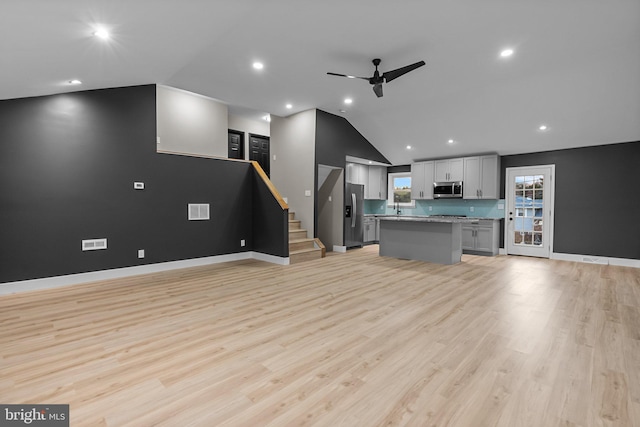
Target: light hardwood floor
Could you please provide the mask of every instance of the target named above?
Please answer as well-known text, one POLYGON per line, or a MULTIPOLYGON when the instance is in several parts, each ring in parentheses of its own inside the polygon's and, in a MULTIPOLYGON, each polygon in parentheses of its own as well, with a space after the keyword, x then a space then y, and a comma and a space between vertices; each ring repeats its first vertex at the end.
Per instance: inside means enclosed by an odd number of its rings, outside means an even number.
POLYGON ((478 257, 465 255, 461 264, 449 266, 379 257, 375 245, 288 267, 244 261, 0 297, 0 403, 70 403, 72 426, 433 426, 640 426, 640 270, 520 257, 478 257))

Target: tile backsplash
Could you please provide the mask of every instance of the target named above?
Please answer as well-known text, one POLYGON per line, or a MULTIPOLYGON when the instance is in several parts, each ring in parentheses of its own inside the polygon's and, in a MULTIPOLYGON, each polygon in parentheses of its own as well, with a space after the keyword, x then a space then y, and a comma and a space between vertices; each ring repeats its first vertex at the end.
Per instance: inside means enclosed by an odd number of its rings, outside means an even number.
MULTIPOLYGON (((441 199, 437 200, 419 200, 415 201, 415 207, 401 207, 401 215, 464 215, 474 217, 501 218, 505 217, 505 199, 493 200, 476 200, 454 199, 441 199)), ((396 214, 395 209, 387 206, 387 201, 383 200, 364 200, 364 214, 396 214)))

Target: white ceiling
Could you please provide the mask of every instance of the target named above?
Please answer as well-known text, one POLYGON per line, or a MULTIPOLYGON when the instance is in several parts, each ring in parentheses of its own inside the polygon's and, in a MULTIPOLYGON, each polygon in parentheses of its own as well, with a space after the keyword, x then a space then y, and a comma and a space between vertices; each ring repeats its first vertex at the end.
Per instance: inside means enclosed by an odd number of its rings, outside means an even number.
POLYGON ((640 140, 640 0, 404 0, 395 2, 372 0, 214 0, 3 0, 0 9, 0 100, 71 91, 152 83, 163 84, 203 94, 228 103, 233 111, 260 117, 266 113, 282 116, 313 108, 343 115, 394 164, 408 164, 411 160, 492 152, 510 154, 640 140), (373 74, 372 58, 382 58, 381 72, 422 60, 428 65, 384 85, 384 97, 377 99, 367 81, 327 76, 326 71, 365 76, 373 74), (91 35, 98 24, 107 28, 113 36, 106 42, 91 35), (504 47, 512 47, 516 53, 507 60, 498 57, 504 47), (264 62, 265 68, 259 73, 250 66, 256 59, 264 62), (67 82, 74 77, 83 81, 82 86, 70 86, 67 82), (350 107, 341 102, 347 95, 355 100, 350 107), (537 131, 542 122, 550 126, 547 132, 537 131))

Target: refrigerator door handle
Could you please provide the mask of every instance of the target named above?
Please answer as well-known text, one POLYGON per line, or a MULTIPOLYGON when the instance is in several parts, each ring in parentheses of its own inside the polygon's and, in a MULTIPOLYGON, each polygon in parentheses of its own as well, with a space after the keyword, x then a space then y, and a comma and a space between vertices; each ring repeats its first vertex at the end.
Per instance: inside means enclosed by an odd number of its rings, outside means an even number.
POLYGON ((356 224, 356 215, 357 209, 356 207, 357 203, 356 199, 356 195, 355 193, 351 193, 352 207, 353 212, 352 214, 351 223, 351 227, 354 228, 355 228, 356 224))

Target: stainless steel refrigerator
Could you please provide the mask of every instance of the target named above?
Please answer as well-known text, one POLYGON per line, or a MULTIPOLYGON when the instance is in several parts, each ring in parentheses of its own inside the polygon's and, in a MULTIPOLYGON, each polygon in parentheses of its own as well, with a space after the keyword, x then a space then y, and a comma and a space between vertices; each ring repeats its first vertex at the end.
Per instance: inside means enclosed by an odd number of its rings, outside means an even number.
POLYGON ((345 245, 347 248, 358 247, 362 247, 363 243, 363 230, 364 208, 364 185, 347 183, 345 190, 345 218, 344 227, 345 245))

